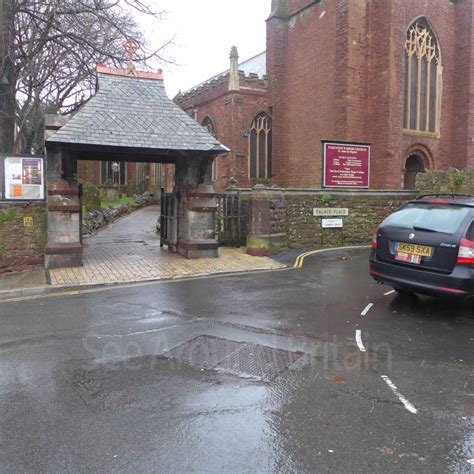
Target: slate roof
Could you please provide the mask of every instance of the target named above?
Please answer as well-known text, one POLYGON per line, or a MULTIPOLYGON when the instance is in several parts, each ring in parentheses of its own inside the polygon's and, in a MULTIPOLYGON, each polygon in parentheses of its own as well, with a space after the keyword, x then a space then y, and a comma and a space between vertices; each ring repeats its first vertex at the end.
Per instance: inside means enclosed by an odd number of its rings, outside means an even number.
POLYGON ((47 140, 48 143, 54 143, 141 148, 171 151, 191 151, 223 153, 229 150, 210 135, 206 128, 200 125, 167 97, 164 86, 163 80, 102 73, 98 72, 98 91, 66 124, 47 140))
MULTIPOLYGON (((238 64, 238 70, 243 72, 247 76, 250 74, 256 74, 259 78, 263 78, 266 74, 266 51, 261 53, 238 64)), ((185 95, 195 90, 204 85, 213 81, 230 73, 230 69, 227 70, 210 78, 203 82, 181 93, 181 95, 185 95)))
POLYGON ((266 75, 266 51, 261 53, 240 63, 238 67, 239 71, 243 71, 246 75, 253 74, 257 74, 261 78, 266 75))

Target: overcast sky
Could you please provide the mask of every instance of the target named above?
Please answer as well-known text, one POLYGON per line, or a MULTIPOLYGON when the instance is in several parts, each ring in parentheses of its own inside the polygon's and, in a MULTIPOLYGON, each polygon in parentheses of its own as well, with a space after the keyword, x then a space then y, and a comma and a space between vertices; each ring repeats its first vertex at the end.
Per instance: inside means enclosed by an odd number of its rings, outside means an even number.
POLYGON ((229 50, 234 44, 238 47, 240 62, 265 50, 265 38, 266 34, 265 19, 269 16, 272 0, 157 0, 156 5, 167 12, 162 22, 154 26, 146 25, 146 33, 150 41, 156 44, 175 35, 174 44, 167 49, 167 56, 175 61, 175 65, 162 65, 167 93, 172 99, 179 90, 183 91, 229 68, 229 50))

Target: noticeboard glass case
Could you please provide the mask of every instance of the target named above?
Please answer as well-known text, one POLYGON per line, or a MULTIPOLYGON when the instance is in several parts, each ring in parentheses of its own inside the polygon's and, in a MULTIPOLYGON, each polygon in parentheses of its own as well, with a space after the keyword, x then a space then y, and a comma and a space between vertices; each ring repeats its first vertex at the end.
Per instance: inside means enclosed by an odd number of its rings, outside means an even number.
POLYGON ((20 156, 10 155, 3 155, 1 162, 1 179, 2 189, 0 190, 2 199, 7 200, 43 200, 45 196, 45 181, 44 158, 39 156, 29 155, 20 156))

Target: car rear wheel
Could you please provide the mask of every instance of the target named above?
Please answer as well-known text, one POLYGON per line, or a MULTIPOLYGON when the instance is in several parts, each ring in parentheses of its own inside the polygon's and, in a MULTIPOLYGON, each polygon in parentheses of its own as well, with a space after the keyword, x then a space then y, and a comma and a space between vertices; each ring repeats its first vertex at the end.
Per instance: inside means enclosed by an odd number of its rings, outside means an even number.
POLYGON ((410 296, 414 294, 413 292, 402 288, 399 288, 395 287, 394 289, 399 295, 404 296, 410 296))

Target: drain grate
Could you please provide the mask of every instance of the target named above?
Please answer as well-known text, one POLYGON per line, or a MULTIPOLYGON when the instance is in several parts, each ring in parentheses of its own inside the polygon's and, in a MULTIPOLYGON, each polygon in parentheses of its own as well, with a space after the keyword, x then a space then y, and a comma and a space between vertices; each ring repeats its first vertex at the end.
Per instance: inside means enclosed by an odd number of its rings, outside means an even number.
POLYGON ((182 363, 200 368, 214 368, 221 361, 231 355, 240 350, 244 344, 237 342, 209 336, 199 336, 163 354, 167 358, 172 358, 182 363))
POLYGON ((293 352, 250 343, 243 343, 206 335, 201 335, 163 354, 163 356, 194 367, 217 370, 244 377, 250 377, 265 380, 270 380, 291 367, 298 359, 304 355, 302 352, 293 352))

